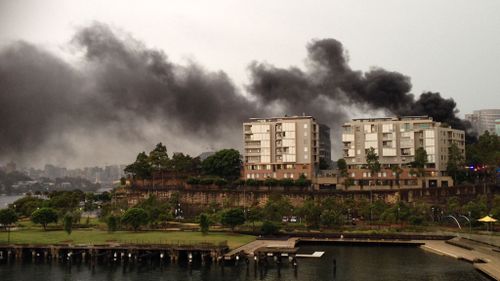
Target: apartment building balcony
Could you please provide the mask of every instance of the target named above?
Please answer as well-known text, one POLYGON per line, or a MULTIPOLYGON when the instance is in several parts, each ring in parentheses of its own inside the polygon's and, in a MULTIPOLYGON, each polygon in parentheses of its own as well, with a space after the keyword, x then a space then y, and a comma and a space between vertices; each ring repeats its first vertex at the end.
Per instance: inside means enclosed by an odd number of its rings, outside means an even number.
POLYGON ((255 148, 260 147, 260 141, 254 141, 250 142, 245 142, 245 148, 255 148))

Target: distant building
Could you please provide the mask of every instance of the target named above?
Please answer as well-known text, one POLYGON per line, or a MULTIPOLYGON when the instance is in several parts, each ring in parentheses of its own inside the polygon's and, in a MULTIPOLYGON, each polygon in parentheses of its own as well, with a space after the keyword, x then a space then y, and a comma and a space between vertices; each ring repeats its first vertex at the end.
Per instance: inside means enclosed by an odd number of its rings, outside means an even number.
POLYGON ((201 161, 203 162, 205 159, 215 154, 215 152, 211 151, 207 151, 209 152, 203 152, 197 156, 200 160, 201 161))
POLYGON ((432 121, 432 118, 425 116, 411 116, 409 117, 379 118, 355 119, 351 122, 343 124, 343 132, 342 136, 343 148, 343 156, 346 161, 349 168, 361 168, 367 165, 366 154, 369 148, 373 147, 379 157, 379 161, 383 168, 389 168, 393 166, 408 167, 414 161, 416 148, 423 147, 427 153, 428 157, 428 163, 426 168, 432 169, 439 175, 444 175, 446 170, 448 158, 448 150, 453 142, 457 145, 461 152, 465 157, 465 132, 445 126, 439 122, 432 121))
POLYGON ((500 109, 483 109, 481 110, 477 110, 470 114, 465 114, 465 119, 471 122, 473 129, 480 135, 487 131, 491 133, 496 133, 495 124, 495 120, 500 119, 500 109))
POLYGON ((16 164, 12 161, 8 163, 5 167, 5 172, 7 173, 11 173, 17 170, 17 168, 16 164))
POLYGON ((319 169, 320 156, 323 155, 329 159, 330 143, 329 130, 327 126, 319 125, 313 117, 309 116, 293 116, 291 117, 261 118, 252 118, 247 122, 243 123, 244 146, 243 175, 244 179, 256 179, 275 178, 279 179, 286 178, 296 179, 303 175, 311 179, 319 169))
POLYGON ((495 131, 498 136, 500 136, 500 119, 496 119, 495 122, 495 131))

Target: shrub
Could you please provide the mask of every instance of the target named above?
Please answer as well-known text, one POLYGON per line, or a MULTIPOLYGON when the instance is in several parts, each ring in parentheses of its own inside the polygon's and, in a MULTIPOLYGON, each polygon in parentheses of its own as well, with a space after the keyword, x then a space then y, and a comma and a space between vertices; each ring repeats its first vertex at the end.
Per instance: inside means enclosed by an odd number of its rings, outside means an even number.
POLYGON ((191 177, 185 182, 188 184, 195 185, 200 183, 200 179, 196 177, 191 177))
POLYGON ((126 211, 122 218, 122 223, 123 223, 130 226, 136 231, 140 228, 141 225, 145 225, 149 222, 149 218, 147 213, 144 209, 140 208, 131 208, 126 211))
POLYGON ((283 178, 285 179, 280 179, 279 181, 279 185, 282 186, 287 187, 296 185, 295 184, 295 183, 293 179, 287 178, 283 178))
POLYGON ((246 181, 246 185, 249 186, 260 186, 262 185, 262 181, 253 179, 247 179, 246 181))
POLYGON ((273 187, 278 185, 278 183, 279 183, 277 179, 273 178, 266 178, 264 181, 264 185, 266 186, 273 187))
POLYGON ((115 232, 118 228, 119 223, 120 219, 119 217, 112 215, 110 216, 109 216, 107 220, 108 232, 115 232))
POLYGON ((276 224, 272 222, 268 221, 266 221, 262 224, 261 229, 262 236, 263 235, 274 235, 279 233, 280 227, 276 224))
POLYGON ((73 221, 74 219, 72 214, 68 212, 68 213, 65 214, 63 218, 63 223, 64 229, 68 234, 69 235, 71 234, 73 226, 73 221))
POLYGON ((201 180, 200 178, 199 184, 204 185, 210 185, 214 183, 214 179, 212 178, 202 178, 201 180))
POLYGON ((227 180, 220 178, 218 178, 214 180, 214 184, 216 184, 218 186, 224 186, 228 184, 227 180))
POLYGON ((205 213, 201 213, 200 216, 200 230, 203 234, 207 234, 209 230, 210 225, 210 221, 209 216, 205 213))

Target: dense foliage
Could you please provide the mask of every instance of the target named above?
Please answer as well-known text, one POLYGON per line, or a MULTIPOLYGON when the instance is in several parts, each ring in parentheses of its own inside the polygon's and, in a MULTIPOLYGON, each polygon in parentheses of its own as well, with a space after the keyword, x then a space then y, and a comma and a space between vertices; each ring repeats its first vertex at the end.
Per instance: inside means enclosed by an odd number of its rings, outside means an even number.
POLYGON ((41 224, 44 230, 46 230, 47 225, 50 223, 56 223, 58 218, 57 211, 51 208, 45 207, 36 210, 32 213, 31 218, 32 221, 37 224, 41 224))
POLYGON ((139 230, 141 226, 148 224, 149 220, 148 214, 147 213, 144 209, 140 208, 131 208, 126 211, 123 216, 121 220, 121 223, 125 225, 130 226, 134 231, 138 231, 139 230))
POLYGON ((233 149, 223 149, 208 157, 202 162, 202 168, 204 173, 208 175, 216 176, 230 180, 234 180, 240 177, 241 161, 241 156, 237 150, 233 149))
POLYGON ((222 224, 230 227, 233 231, 236 226, 241 225, 245 222, 245 216, 243 210, 239 208, 232 208, 234 209, 229 209, 222 213, 221 222, 222 224))

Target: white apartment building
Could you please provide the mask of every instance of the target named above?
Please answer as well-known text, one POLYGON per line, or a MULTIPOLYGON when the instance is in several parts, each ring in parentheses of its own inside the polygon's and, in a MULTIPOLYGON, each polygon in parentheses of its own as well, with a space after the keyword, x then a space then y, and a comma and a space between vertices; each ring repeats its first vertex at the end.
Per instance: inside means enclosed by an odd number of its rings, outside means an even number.
POLYGON ((319 133, 319 125, 312 116, 293 116, 291 117, 259 118, 250 118, 248 122, 243 123, 244 147, 244 164, 243 177, 246 179, 256 179, 263 180, 268 177, 280 179, 285 178, 298 179, 302 174, 308 178, 312 178, 318 169, 320 152, 319 133))
POLYGON ((465 119, 471 122, 473 129, 481 136, 485 131, 489 131, 491 133, 496 133, 495 126, 495 120, 500 119, 500 109, 483 109, 481 110, 477 110, 470 114, 465 114, 465 119))
POLYGON ((428 163, 427 167, 439 172, 446 171, 448 156, 448 150, 452 143, 456 143, 465 157, 465 135, 464 131, 445 127, 439 122, 432 121, 432 118, 425 116, 409 116, 406 117, 355 119, 350 122, 344 124, 342 137, 343 147, 343 156, 347 163, 350 169, 362 168, 366 163, 366 154, 367 150, 373 147, 379 157, 379 160, 383 167, 387 168, 393 165, 398 165, 404 167, 408 166, 414 160, 416 148, 422 147, 426 150, 428 157, 428 163))

